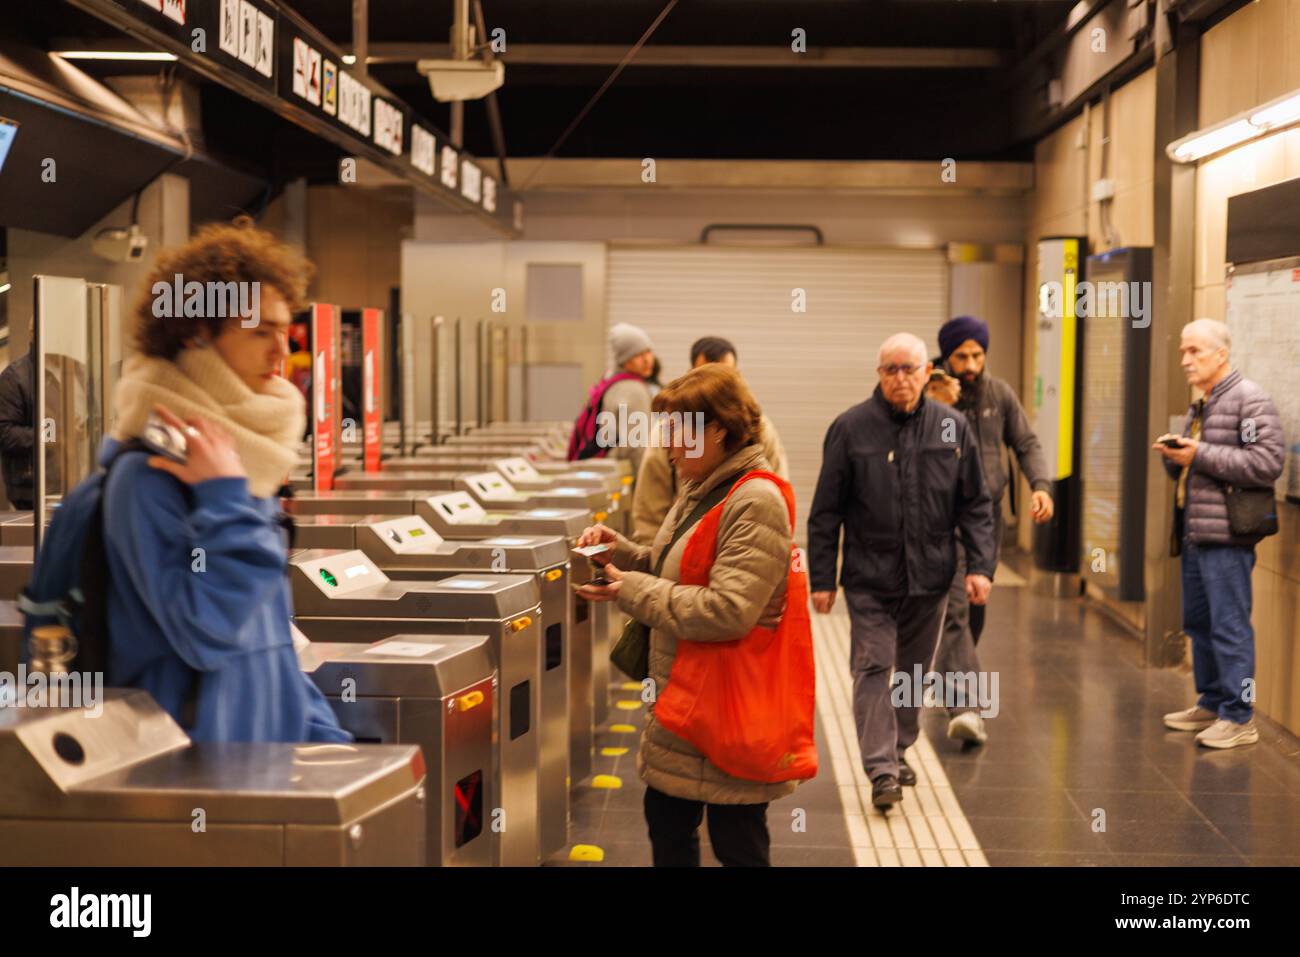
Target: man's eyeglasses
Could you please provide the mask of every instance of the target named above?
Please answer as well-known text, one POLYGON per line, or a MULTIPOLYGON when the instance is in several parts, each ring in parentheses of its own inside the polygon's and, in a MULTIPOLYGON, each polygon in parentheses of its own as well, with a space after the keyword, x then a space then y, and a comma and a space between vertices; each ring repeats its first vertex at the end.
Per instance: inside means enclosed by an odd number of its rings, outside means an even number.
POLYGON ((910 376, 920 370, 922 366, 911 364, 891 364, 878 367, 877 371, 884 377, 892 377, 901 373, 905 377, 910 376))

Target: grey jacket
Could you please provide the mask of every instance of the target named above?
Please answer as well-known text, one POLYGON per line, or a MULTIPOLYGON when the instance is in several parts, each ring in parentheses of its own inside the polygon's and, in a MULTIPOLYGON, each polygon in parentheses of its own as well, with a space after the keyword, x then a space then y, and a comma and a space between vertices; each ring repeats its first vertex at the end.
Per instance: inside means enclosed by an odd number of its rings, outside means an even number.
MULTIPOLYGON (((1224 490, 1224 483, 1247 487, 1269 487, 1280 477, 1284 464, 1284 440, 1280 417, 1272 401, 1259 385, 1233 371, 1212 389, 1206 400, 1198 448, 1191 464, 1186 490, 1185 535, 1187 540, 1199 545, 1210 544, 1252 546, 1259 541, 1258 537, 1241 537, 1230 534, 1224 490)), ((1195 412, 1194 403, 1187 411, 1181 435, 1189 436, 1195 412)), ((1180 467, 1164 460, 1166 470, 1176 482, 1181 471, 1180 467)))
POLYGON ((974 403, 969 408, 963 401, 959 406, 966 414, 975 434, 990 495, 994 503, 999 502, 1007 487, 1009 478, 1003 452, 1004 444, 1014 452, 1021 468, 1034 491, 1050 491, 1051 483, 1046 460, 1039 440, 1032 427, 1015 391, 1010 384, 985 372, 980 378, 974 403))

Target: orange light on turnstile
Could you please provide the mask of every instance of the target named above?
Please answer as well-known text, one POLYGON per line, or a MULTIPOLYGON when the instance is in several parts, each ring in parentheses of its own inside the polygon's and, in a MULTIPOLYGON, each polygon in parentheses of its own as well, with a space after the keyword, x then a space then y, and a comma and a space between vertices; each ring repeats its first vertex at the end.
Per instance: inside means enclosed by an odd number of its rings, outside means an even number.
POLYGON ((559 568, 549 570, 545 574, 546 581, 555 581, 563 576, 563 569, 559 568))
POLYGON ((512 631, 517 633, 529 627, 532 623, 532 618, 529 616, 522 616, 510 622, 509 626, 512 631))
POLYGON ((455 698, 455 706, 458 711, 463 712, 470 710, 482 704, 485 699, 484 692, 476 690, 455 698))

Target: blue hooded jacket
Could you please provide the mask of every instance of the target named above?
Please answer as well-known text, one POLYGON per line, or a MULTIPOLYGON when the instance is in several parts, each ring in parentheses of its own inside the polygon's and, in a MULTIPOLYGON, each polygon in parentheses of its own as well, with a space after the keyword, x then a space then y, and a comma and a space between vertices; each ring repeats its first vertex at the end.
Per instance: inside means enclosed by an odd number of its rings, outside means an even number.
MULTIPOLYGON (((279 505, 275 498, 254 499, 244 478, 218 478, 192 485, 192 505, 176 477, 147 465, 148 454, 126 451, 111 470, 103 492, 104 536, 110 582, 106 605, 112 641, 108 683, 147 690, 178 722, 197 670, 195 725, 188 733, 196 741, 346 742, 353 739, 340 726, 324 696, 300 670, 290 634, 291 607, 285 533, 276 521, 279 505)), ((111 460, 120 443, 106 438, 100 453, 101 465, 111 460)))

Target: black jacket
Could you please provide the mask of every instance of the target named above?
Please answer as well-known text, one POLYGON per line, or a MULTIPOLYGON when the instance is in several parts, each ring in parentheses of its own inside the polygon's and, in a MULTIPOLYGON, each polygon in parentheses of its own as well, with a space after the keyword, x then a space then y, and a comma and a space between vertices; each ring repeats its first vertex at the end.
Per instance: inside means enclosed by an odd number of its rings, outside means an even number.
POLYGON ((808 522, 810 581, 812 591, 834 591, 841 527, 844 532, 844 566, 840 581, 846 589, 863 590, 890 597, 939 594, 948 590, 956 570, 956 529, 960 534, 970 573, 994 577, 995 563, 993 512, 976 442, 965 416, 953 408, 923 396, 911 414, 898 413, 886 402, 878 385, 871 398, 840 415, 829 428, 824 443, 822 467, 808 522))
POLYGON ((30 503, 33 497, 33 472, 32 451, 34 443, 33 422, 34 382, 34 361, 30 351, 6 367, 0 374, 0 470, 10 502, 30 503))
POLYGON ((1051 480, 1042 446, 1015 391, 1008 383, 985 372, 977 381, 973 389, 964 386, 958 408, 963 411, 974 428, 984 467, 984 474, 996 509, 1009 483, 1009 476, 1003 453, 1004 446, 1012 450, 1033 491, 1051 491, 1051 480))

